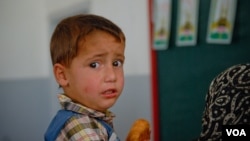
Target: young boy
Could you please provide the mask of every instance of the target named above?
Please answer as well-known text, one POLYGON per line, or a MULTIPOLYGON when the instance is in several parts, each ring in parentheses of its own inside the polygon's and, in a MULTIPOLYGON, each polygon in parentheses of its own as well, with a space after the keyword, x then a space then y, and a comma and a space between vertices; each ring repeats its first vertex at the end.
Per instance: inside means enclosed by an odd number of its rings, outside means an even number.
POLYGON ((54 74, 56 80, 60 87, 63 89, 64 93, 59 95, 58 98, 62 107, 52 121, 45 134, 45 140, 56 140, 60 141, 65 140, 87 140, 96 141, 119 140, 115 133, 114 134, 112 122, 115 115, 107 110, 113 106, 123 90, 124 82, 123 64, 125 60, 124 52, 125 48, 125 35, 119 27, 109 20, 103 17, 95 15, 76 15, 62 20, 57 26, 52 36, 51 41, 50 48, 54 74))

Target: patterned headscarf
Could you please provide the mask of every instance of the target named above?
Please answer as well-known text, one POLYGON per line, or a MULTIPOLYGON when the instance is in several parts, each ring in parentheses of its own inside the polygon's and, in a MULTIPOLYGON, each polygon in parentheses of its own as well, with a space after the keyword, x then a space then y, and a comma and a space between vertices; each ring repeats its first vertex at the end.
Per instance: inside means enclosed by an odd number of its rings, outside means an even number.
POLYGON ((210 141, 220 140, 222 137, 222 125, 227 125, 246 124, 250 125, 250 64, 239 64, 229 68, 221 73, 216 77, 213 80, 210 85, 209 90, 206 96, 206 102, 205 109, 203 114, 202 123, 202 131, 199 140, 202 141, 207 141, 212 140, 210 141))

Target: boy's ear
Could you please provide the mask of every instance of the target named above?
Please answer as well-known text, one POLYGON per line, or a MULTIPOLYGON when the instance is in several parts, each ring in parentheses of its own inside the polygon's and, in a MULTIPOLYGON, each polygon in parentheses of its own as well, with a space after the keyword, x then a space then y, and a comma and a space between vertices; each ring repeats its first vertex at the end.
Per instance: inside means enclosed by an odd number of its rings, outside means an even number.
POLYGON ((54 63, 53 69, 55 78, 58 84, 63 87, 63 86, 67 86, 68 84, 68 80, 66 76, 66 67, 64 65, 57 63, 55 65, 54 63))

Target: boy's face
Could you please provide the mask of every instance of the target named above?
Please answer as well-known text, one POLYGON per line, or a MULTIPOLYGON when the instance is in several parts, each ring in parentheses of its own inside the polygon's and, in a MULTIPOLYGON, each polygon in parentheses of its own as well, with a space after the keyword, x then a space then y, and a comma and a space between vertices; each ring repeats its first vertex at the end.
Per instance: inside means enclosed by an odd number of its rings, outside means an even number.
POLYGON ((113 105, 116 101, 120 95, 123 89, 124 83, 124 79, 123 64, 125 59, 124 54, 125 45, 117 41, 112 35, 102 31, 94 31, 87 36, 84 40, 84 43, 80 45, 77 56, 72 60, 72 64, 67 68, 65 68, 65 77, 67 81, 67 85, 63 86, 65 93, 76 102, 77 102, 87 107, 100 111, 105 111, 113 105))

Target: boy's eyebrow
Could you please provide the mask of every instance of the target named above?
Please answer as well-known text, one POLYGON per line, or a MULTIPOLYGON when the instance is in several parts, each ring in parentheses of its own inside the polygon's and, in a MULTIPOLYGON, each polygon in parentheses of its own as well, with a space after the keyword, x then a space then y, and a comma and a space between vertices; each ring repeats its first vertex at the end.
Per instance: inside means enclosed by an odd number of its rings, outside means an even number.
POLYGON ((108 54, 106 53, 101 53, 99 54, 94 54, 93 56, 89 56, 86 60, 90 60, 95 58, 99 58, 104 56, 108 54))
POLYGON ((122 57, 120 58, 125 59, 125 55, 120 53, 116 53, 115 56, 116 57, 122 57))
MULTIPOLYGON (((90 60, 96 58, 102 57, 107 55, 109 53, 99 53, 101 54, 96 54, 92 56, 87 58, 87 60, 90 60)), ((115 56, 118 57, 122 57, 120 58, 125 59, 125 56, 122 54, 116 53, 115 56)))
POLYGON ((117 56, 122 58, 124 60, 125 59, 125 55, 121 54, 117 54, 117 56))

